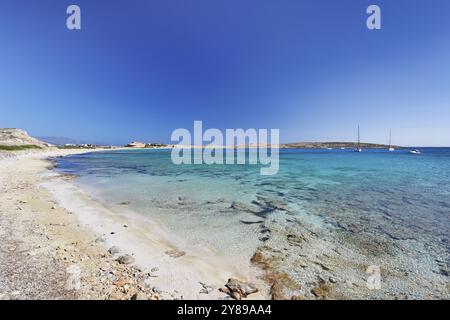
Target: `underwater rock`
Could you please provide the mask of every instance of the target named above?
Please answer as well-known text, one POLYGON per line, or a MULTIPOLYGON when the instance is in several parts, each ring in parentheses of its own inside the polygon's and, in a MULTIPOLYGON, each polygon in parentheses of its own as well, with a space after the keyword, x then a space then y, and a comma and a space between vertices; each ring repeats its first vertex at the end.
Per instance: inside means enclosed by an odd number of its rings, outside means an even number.
POLYGON ((257 197, 258 201, 254 201, 252 202, 259 205, 262 207, 269 208, 274 210, 289 211, 288 205, 285 201, 278 199, 270 199, 265 197, 259 196, 257 197))
POLYGON ((214 204, 218 204, 226 202, 226 200, 222 198, 218 198, 220 199, 213 200, 209 200, 204 203, 208 205, 214 204))
POLYGON ((364 226, 360 224, 352 223, 348 223, 341 221, 339 222, 337 222, 337 226, 346 231, 353 233, 359 233, 364 231, 364 226))
POLYGON ((253 206, 240 202, 233 202, 230 207, 232 209, 240 211, 248 212, 253 213, 255 214, 260 213, 261 210, 257 207, 253 206))
POLYGON ((168 255, 173 258, 178 258, 184 256, 186 253, 184 251, 176 249, 172 249, 174 250, 169 250, 165 252, 168 255))
POLYGON ((300 246, 302 242, 306 242, 307 240, 305 236, 301 234, 288 234, 286 237, 288 242, 290 246, 300 246))
POLYGON ((263 223, 264 221, 264 220, 256 216, 251 216, 241 219, 240 220, 241 223, 248 224, 254 224, 263 223))

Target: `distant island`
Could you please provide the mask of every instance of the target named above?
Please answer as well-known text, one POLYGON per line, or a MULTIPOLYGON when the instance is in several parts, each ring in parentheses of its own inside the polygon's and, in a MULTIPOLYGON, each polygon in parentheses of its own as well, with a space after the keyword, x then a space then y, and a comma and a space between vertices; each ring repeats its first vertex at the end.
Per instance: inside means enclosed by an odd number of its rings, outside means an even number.
MULTIPOLYGON (((280 149, 345 149, 349 149, 356 148, 357 143, 353 142, 296 142, 294 143, 288 143, 280 144, 280 149)), ((124 146, 130 148, 172 148, 177 146, 175 145, 156 143, 132 142, 124 146)), ((383 144, 365 143, 360 143, 360 147, 366 149, 387 149, 390 147, 397 149, 401 149, 404 147, 398 146, 391 146, 383 144)), ((240 145, 235 148, 240 148, 249 147, 248 145, 240 145)), ((214 147, 216 148, 218 146, 211 146, 207 145, 209 146, 204 146, 205 148, 214 147)), ((250 147, 258 147, 255 145, 250 145, 250 147)), ((194 148, 198 148, 198 146, 190 146, 194 148)), ((228 148, 227 146, 223 146, 223 148, 228 148)))
MULTIPOLYGON (((297 148, 302 149, 327 149, 331 148, 336 149, 343 148, 347 149, 356 148, 357 143, 353 142, 296 142, 292 143, 288 143, 282 144, 280 146, 281 149, 293 149, 297 148)), ((389 145, 382 144, 368 143, 360 143, 359 146, 364 149, 386 149, 390 147, 389 145)), ((391 146, 396 149, 400 149, 404 147, 399 146, 391 146)))

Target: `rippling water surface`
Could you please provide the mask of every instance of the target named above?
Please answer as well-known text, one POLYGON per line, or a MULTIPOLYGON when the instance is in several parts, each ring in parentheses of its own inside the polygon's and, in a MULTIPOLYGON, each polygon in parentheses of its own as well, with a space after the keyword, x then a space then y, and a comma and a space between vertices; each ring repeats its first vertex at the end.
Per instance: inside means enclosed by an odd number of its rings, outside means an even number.
POLYGON ((78 175, 77 183, 101 201, 112 206, 122 203, 138 213, 149 215, 164 221, 171 229, 194 243, 207 243, 230 254, 251 253, 260 242, 268 240, 261 234, 259 223, 281 212, 299 220, 304 219, 318 228, 343 230, 350 233, 363 233, 399 241, 412 239, 432 245, 448 252, 449 248, 450 212, 450 148, 423 148, 420 156, 412 155, 406 150, 391 152, 384 150, 366 150, 360 154, 347 150, 280 150, 280 172, 273 176, 260 176, 258 166, 240 165, 172 165, 169 150, 139 150, 100 152, 66 157, 58 160, 58 169, 64 172, 78 175))

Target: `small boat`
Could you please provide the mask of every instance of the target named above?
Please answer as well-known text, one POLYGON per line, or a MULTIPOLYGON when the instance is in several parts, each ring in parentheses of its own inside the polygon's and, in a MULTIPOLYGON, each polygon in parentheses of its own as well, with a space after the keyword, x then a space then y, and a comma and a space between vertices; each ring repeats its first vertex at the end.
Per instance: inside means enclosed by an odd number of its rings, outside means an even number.
POLYGON ((356 147, 355 152, 360 152, 358 153, 362 152, 362 150, 360 146, 360 128, 358 124, 358 138, 357 149, 356 147))
POLYGON ((345 147, 342 147, 339 149, 344 150, 345 150, 345 147))
POLYGON ((396 150, 392 147, 391 141, 392 131, 393 130, 390 130, 389 141, 389 146, 388 150, 391 152, 396 150))
POLYGON ((327 148, 327 150, 334 150, 331 148, 327 148))
POLYGON ((420 155, 421 154, 420 150, 416 149, 412 150, 410 150, 409 153, 411 154, 420 155))

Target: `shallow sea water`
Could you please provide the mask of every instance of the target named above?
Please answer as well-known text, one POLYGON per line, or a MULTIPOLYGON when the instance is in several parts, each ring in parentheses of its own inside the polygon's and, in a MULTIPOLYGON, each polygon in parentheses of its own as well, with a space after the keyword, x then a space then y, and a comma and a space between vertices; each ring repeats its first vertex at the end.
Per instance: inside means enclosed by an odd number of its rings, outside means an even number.
MULTIPOLYGON (((337 232, 352 240, 354 235, 367 235, 371 239, 398 242, 414 251, 416 247, 422 259, 436 264, 434 272, 441 272, 440 276, 448 277, 450 216, 450 148, 423 148, 420 156, 410 155, 406 149, 389 152, 385 150, 365 150, 361 153, 356 153, 351 150, 302 150, 286 149, 280 150, 280 170, 276 176, 261 176, 258 165, 175 165, 171 162, 170 150, 143 150, 109 151, 70 156, 58 159, 57 169, 62 172, 77 175, 76 183, 99 201, 116 210, 120 210, 120 203, 125 203, 128 209, 161 221, 172 231, 194 245, 209 245, 225 255, 251 257, 257 248, 261 246, 283 248, 295 256, 298 249, 292 246, 292 237, 281 236, 292 221, 309 225, 313 230, 321 230, 330 234, 337 232), (272 220, 281 223, 281 228, 272 228, 268 233, 261 229, 269 227, 272 220), (280 237, 275 233, 280 230, 280 237)), ((290 262, 293 273, 299 273, 294 262, 290 262)))

